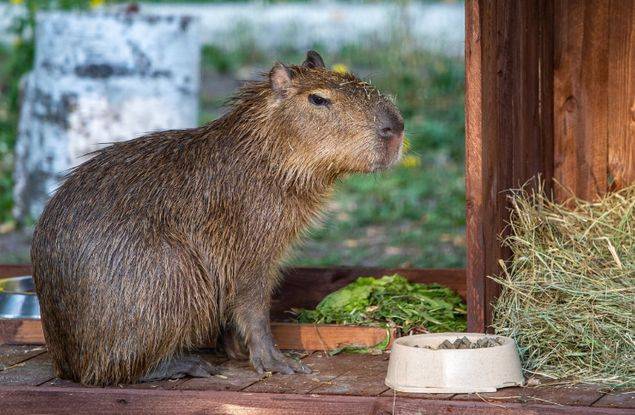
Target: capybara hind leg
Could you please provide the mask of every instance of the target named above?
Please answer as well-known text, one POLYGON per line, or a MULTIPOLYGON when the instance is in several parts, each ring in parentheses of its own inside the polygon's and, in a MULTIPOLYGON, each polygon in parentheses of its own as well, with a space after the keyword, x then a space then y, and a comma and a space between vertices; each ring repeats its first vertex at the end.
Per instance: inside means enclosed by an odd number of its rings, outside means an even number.
POLYGON ((249 359, 249 351, 245 343, 244 339, 237 330, 233 327, 228 327, 223 333, 222 337, 224 350, 229 358, 235 360, 240 360, 240 361, 249 359))
POLYGON ((190 355, 186 356, 176 357, 168 361, 163 362, 156 367, 149 373, 140 379, 140 382, 149 382, 170 379, 179 379, 187 376, 199 378, 209 377, 220 373, 220 370, 215 366, 197 356, 190 355))

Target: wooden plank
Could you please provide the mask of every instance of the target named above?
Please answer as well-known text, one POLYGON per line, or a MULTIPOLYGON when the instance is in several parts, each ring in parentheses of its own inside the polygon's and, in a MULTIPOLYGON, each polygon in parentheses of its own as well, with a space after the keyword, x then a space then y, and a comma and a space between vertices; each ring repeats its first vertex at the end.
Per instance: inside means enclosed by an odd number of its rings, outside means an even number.
POLYGON ((388 354, 380 355, 350 355, 344 356, 349 363, 358 362, 351 369, 329 381, 312 390, 311 393, 318 394, 333 394, 371 396, 379 395, 388 389, 384 382, 388 363, 388 354))
MULTIPOLYGON (((554 94, 554 48, 555 38, 554 33, 555 13, 553 0, 539 0, 537 21, 538 31, 537 35, 540 49, 538 73, 539 103, 539 118, 535 127, 540 131, 539 140, 536 144, 536 152, 541 161, 540 165, 536 167, 534 173, 527 171, 527 175, 539 173, 545 186, 545 190, 549 195, 553 191, 554 165, 554 108, 553 104, 554 94)), ((525 30, 531 30, 530 26, 525 30)))
POLYGON ((181 414, 259 414, 320 415, 330 413, 363 414, 427 414, 450 413, 456 415, 530 415, 538 414, 561 415, 574 413, 593 415, 597 414, 620 415, 633 414, 631 409, 580 407, 545 405, 529 405, 509 403, 491 404, 483 402, 431 400, 383 397, 304 395, 233 392, 138 390, 111 388, 70 388, 66 389, 46 387, 0 387, 0 400, 3 404, 3 414, 31 414, 35 413, 64 414, 71 412, 75 414, 137 414, 142 413, 171 414, 177 411, 181 414))
MULTIPOLYGON (((348 345, 366 347, 371 347, 386 340, 388 334, 392 342, 396 334, 394 330, 388 330, 381 328, 352 326, 303 324, 271 322, 271 326, 273 335, 277 345, 281 349, 306 350, 333 350, 348 345)), ((24 319, 9 320, 0 318, 0 344, 20 344, 43 345, 45 341, 40 320, 24 319)))
POLYGON ((500 272, 498 259, 502 258, 507 259, 510 255, 509 249, 501 247, 500 239, 509 211, 507 196, 505 192, 513 186, 522 184, 514 182, 514 150, 522 141, 518 127, 519 114, 516 108, 521 109, 524 105, 518 99, 520 91, 516 90, 523 68, 519 68, 520 50, 520 20, 518 16, 519 2, 511 1, 486 2, 488 7, 484 7, 483 34, 489 36, 484 39, 483 64, 485 72, 483 76, 483 101, 489 113, 484 116, 483 135, 489 139, 483 145, 483 204, 484 210, 481 216, 485 226, 484 245, 487 255, 485 273, 483 308, 484 312, 485 330, 490 326, 492 315, 492 303, 500 292, 500 287, 486 277, 500 272))
MULTIPOLYGON (((175 389, 190 378, 183 378, 181 379, 172 379, 152 382, 148 382, 132 384, 112 386, 114 388, 139 389, 151 389, 166 390, 175 389)), ((99 388, 99 386, 84 385, 66 379, 54 378, 45 382, 41 386, 47 387, 70 388, 99 388)))
POLYGON ((18 364, 38 355, 46 352, 46 348, 39 346, 13 345, 0 345, 0 371, 12 366, 18 364))
POLYGON ((10 389, 0 387, 0 399, 7 414, 29 414, 46 412, 48 414, 110 414, 114 413, 121 414, 173 414, 177 412, 181 414, 264 414, 319 415, 333 412, 364 415, 373 414, 375 401, 371 398, 342 399, 337 397, 321 397, 269 394, 249 394, 232 392, 139 390, 108 388, 76 388, 62 389, 58 388, 10 389))
POLYGON ((619 390, 610 392, 606 394, 592 405, 595 407, 624 408, 635 409, 635 389, 627 389, 625 390, 619 390))
POLYGON ((352 368, 351 362, 342 359, 337 356, 329 356, 327 353, 315 352, 301 361, 312 369, 312 373, 304 374, 298 374, 291 376, 276 374, 270 377, 264 379, 244 389, 245 392, 276 393, 286 393, 305 394, 331 380, 352 368))
POLYGON ((29 344, 36 345, 45 343, 42 328, 41 321, 34 319, 0 319, 0 344, 6 343, 11 344, 29 344))
POLYGON ((63 379, 55 377, 55 378, 49 380, 40 385, 46 387, 74 388, 79 388, 86 387, 84 388, 95 387, 100 387, 98 386, 83 385, 72 381, 71 380, 63 379))
POLYGON ((467 394, 457 394, 451 399, 456 400, 467 400, 491 402, 495 403, 508 402, 563 405, 576 406, 589 406, 602 397, 604 394, 599 386, 591 385, 579 385, 572 387, 515 387, 499 389, 497 392, 491 393, 467 394))
POLYGON ((245 392, 276 393, 285 393, 306 394, 324 385, 329 385, 332 380, 341 375, 352 370, 356 367, 364 364, 364 360, 357 355, 345 354, 340 354, 332 356, 322 352, 316 352, 301 360, 312 369, 312 374, 298 374, 291 376, 276 374, 268 378, 266 378, 244 389, 245 392))
POLYGON ((608 81, 608 169, 612 190, 624 188, 635 181, 635 1, 611 0, 609 8, 609 38, 608 81))
POLYGON ((482 47, 481 2, 477 0, 466 0, 465 6, 466 16, 466 44, 465 48, 466 80, 465 105, 466 129, 466 229, 467 263, 466 274, 468 317, 468 332, 481 332, 485 330, 485 310, 484 301, 485 289, 486 255, 484 251, 484 225, 481 219, 481 214, 483 210, 483 164, 482 155, 483 141, 482 128, 483 122, 482 103, 483 99, 482 88, 482 47))
POLYGON ((0 344, 11 344, 16 345, 20 344, 37 345, 45 345, 45 340, 42 328, 41 320, 31 319, 0 319, 0 344))
POLYGON ((273 336, 279 349, 308 350, 334 350, 346 346, 372 347, 386 340, 388 336, 390 344, 396 335, 395 330, 389 330, 382 328, 371 327, 349 326, 330 324, 312 324, 278 323, 272 322, 271 327, 273 336))
MULTIPOLYGON (((608 139, 609 21, 609 2, 604 0, 557 0, 555 4, 554 103, 555 177, 563 185, 579 197, 586 199, 594 199, 607 191, 608 155, 608 139)), ((560 199, 566 199, 569 195, 565 189, 556 188, 556 196, 560 199)))
MULTIPOLYGON (((286 375, 275 373, 258 374, 248 361, 238 361, 226 359, 224 363, 219 365, 221 373, 214 377, 207 379, 193 379, 178 386, 178 389, 189 390, 225 390, 242 391, 249 387, 272 378, 301 379, 307 375, 302 374, 286 375)), ((303 359, 313 354, 309 352, 287 351, 283 353, 289 358, 298 359, 303 359)), ((211 363, 216 364, 214 361, 208 359, 211 363)))
POLYGON ((239 391, 251 385, 265 377, 265 375, 258 374, 248 362, 227 361, 219 365, 220 374, 209 378, 195 378, 189 379, 176 387, 180 390, 195 390, 218 391, 239 391))
POLYGON ((608 415, 617 414, 627 414, 630 409, 614 409, 585 407, 576 406, 536 404, 527 404, 496 402, 470 401, 457 401, 406 399, 378 398, 377 413, 396 414, 442 414, 465 415, 555 415, 576 414, 584 415, 599 414, 608 415))
POLYGON ((18 276, 31 275, 31 266, 27 264, 18 265, 6 264, 0 264, 0 279, 3 278, 14 277, 18 276))
POLYGON ((338 361, 335 357, 331 357, 324 353, 315 352, 301 361, 312 369, 312 373, 308 374, 296 374, 292 376, 275 374, 249 386, 243 390, 244 392, 273 393, 282 393, 305 394, 324 383, 329 381, 338 375, 344 369, 335 367, 332 362, 338 361))
POLYGON ((453 398, 456 394, 448 393, 413 393, 397 392, 392 389, 385 390, 380 396, 391 397, 398 399, 403 398, 426 399, 445 400, 449 400, 453 398))
POLYGON ((552 46, 553 7, 550 1, 544 0, 525 2, 510 0, 467 0, 466 5, 466 233, 468 257, 466 274, 468 313, 468 331, 483 332, 491 322, 491 304, 500 292, 500 287, 486 276, 500 273, 498 261, 509 257, 510 251, 500 245, 499 236, 505 232, 509 213, 507 190, 522 185, 533 176, 539 173, 549 182, 552 172, 552 107, 544 102, 551 102, 552 46))
POLYGON ((11 366, 0 372, 0 385, 15 386, 24 385, 37 386, 54 378, 50 356, 45 352, 21 363, 11 366))
MULTIPOLYGON (((314 370, 313 374, 301 375, 274 375, 257 382, 260 377, 244 363, 227 361, 224 357, 214 354, 206 354, 202 356, 214 364, 223 363, 224 372, 221 376, 208 379, 190 379, 147 383, 122 386, 127 389, 234 390, 242 390, 246 392, 283 393, 305 394, 309 393, 375 395, 378 389, 385 389, 382 385, 385 372, 385 359, 376 356, 348 355, 344 354, 333 356, 317 352, 302 360, 314 370)), ((579 385, 574 387, 557 387, 505 388, 493 393, 453 395, 455 400, 469 400, 487 402, 498 405, 502 403, 549 404, 572 406, 588 406, 596 402, 594 406, 605 407, 632 408, 634 403, 632 390, 615 392, 600 399, 603 393, 598 385, 579 385)), ((0 385, 13 384, 40 384, 42 380, 51 376, 48 355, 43 355, 38 362, 18 366, 10 377, 0 377, 0 385)), ((398 393, 395 399, 409 398, 424 399, 450 399, 453 394, 408 394, 398 393)), ((81 386, 72 382, 56 378, 45 382, 43 386, 52 386, 62 388, 76 388, 81 386)), ((393 390, 386 390, 380 396, 393 397, 393 390)))

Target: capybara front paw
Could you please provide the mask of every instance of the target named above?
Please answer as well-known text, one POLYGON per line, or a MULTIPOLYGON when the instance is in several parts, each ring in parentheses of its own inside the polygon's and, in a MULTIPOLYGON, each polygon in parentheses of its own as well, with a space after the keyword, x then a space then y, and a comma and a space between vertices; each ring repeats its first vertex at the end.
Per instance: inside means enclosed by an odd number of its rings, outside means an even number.
POLYGON ((285 356, 280 352, 274 348, 273 349, 257 353, 252 353, 250 359, 252 364, 258 373, 273 372, 277 372, 282 374, 305 373, 311 373, 311 369, 301 362, 285 356))

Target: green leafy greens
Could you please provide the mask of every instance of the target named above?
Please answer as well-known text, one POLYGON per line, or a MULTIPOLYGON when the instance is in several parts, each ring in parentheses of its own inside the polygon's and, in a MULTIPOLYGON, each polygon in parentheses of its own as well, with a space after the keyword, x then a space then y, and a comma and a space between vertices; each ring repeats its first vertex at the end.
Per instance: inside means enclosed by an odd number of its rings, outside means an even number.
POLYGON ((399 274, 380 278, 361 277, 352 283, 326 296, 317 306, 315 310, 295 309, 296 317, 299 323, 314 323, 396 327, 402 334, 426 332, 466 331, 466 307, 459 296, 450 289, 438 284, 425 284, 411 283, 399 274))

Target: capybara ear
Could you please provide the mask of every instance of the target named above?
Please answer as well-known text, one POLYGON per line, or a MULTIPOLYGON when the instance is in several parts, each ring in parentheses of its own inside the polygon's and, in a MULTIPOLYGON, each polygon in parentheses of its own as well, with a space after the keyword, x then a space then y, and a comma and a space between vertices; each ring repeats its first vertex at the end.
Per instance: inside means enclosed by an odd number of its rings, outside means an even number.
POLYGON ((302 66, 309 68, 325 68, 325 65, 323 60, 319 53, 313 50, 308 50, 306 59, 303 63, 302 66))
POLYGON ((269 76, 270 81, 272 90, 279 94, 280 96, 284 96, 286 91, 291 85, 291 73, 290 69, 281 63, 277 62, 270 71, 269 76))

